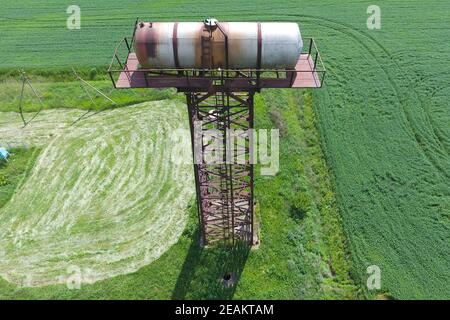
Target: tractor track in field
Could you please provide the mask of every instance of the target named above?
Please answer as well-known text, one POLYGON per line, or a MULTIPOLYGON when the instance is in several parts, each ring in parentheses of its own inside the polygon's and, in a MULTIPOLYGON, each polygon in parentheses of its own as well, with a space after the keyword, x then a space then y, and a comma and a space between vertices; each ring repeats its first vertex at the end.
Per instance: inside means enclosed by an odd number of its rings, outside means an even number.
POLYGON ((118 275, 131 273, 159 258, 180 236, 187 220, 186 209, 193 195, 193 180, 189 155, 178 153, 168 139, 172 139, 173 130, 185 128, 188 142, 189 136, 184 105, 171 101, 157 101, 101 113, 56 133, 54 138, 50 139, 37 160, 27 180, 20 185, 12 198, 0 211, 0 275, 5 279, 20 286, 40 286, 66 282, 75 270, 79 270, 81 283, 91 283, 118 275), (178 164, 170 160, 174 152, 186 158, 178 164), (170 120, 166 116, 167 108, 172 108, 170 120))
MULTIPOLYGON (((428 91, 426 98, 431 100, 435 97, 437 93, 443 90, 448 88, 450 86, 450 82, 446 77, 450 74, 450 70, 442 72, 424 77, 416 81, 410 85, 409 89, 412 90, 419 85, 423 84, 427 82, 431 79, 439 79, 441 84, 443 79, 447 80, 446 85, 440 84, 434 88, 428 91)), ((441 142, 445 140, 449 141, 450 137, 448 137, 444 131, 437 125, 435 123, 432 116, 430 116, 430 120, 432 124, 436 134, 441 142)), ((421 100, 422 105, 424 105, 427 113, 430 114, 431 112, 429 104, 426 104, 424 100, 419 97, 421 100)), ((443 142, 443 146, 447 152, 447 156, 450 152, 450 142, 448 145, 443 142)))
MULTIPOLYGON (((342 33, 350 37, 365 49, 376 62, 378 66, 386 76, 404 115, 404 121, 408 128, 409 134, 431 165, 444 175, 446 178, 450 179, 450 175, 445 167, 444 169, 430 152, 429 149, 424 147, 421 139, 420 133, 413 124, 412 116, 406 108, 406 99, 401 99, 401 91, 389 69, 385 67, 378 57, 367 44, 356 35, 351 32, 353 32, 370 40, 386 54, 390 62, 393 62, 406 83, 412 83, 411 79, 407 75, 407 74, 392 56, 388 50, 378 41, 372 37, 347 24, 329 19, 321 17, 309 15, 285 14, 285 16, 300 18, 308 18, 316 21, 315 23, 327 28, 331 28, 335 31, 342 33), (349 29, 349 31, 345 31, 342 29, 349 29)), ((427 125, 431 130, 435 141, 440 146, 440 150, 446 152, 445 156, 449 157, 450 151, 442 141, 440 137, 442 133, 434 125, 428 110, 425 106, 417 91, 414 88, 410 91, 413 92, 423 111, 426 118, 427 125)), ((404 96, 407 97, 409 94, 405 92, 404 96)))

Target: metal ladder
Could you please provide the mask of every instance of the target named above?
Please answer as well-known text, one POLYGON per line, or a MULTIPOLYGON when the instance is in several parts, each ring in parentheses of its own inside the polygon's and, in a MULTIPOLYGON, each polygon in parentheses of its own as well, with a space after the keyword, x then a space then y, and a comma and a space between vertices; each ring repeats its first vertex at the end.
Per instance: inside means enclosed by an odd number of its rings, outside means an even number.
POLYGON ((211 40, 212 38, 212 34, 210 30, 208 29, 203 29, 203 32, 201 38, 201 45, 202 51, 201 60, 202 68, 205 69, 211 69, 212 67, 212 44, 211 40))

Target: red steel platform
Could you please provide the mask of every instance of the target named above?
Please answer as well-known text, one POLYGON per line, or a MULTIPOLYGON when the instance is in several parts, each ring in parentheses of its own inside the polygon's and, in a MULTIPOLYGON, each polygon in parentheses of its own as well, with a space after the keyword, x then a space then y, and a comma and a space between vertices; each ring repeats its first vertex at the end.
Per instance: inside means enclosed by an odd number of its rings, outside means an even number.
POLYGON ((322 85, 321 80, 318 73, 315 69, 314 65, 314 61, 312 59, 311 55, 307 54, 301 54, 301 55, 297 63, 295 68, 296 72, 296 76, 294 82, 291 87, 294 88, 320 88, 322 85))
MULTIPOLYGON (((164 73, 161 69, 161 75, 155 75, 159 70, 154 70, 148 71, 144 69, 139 69, 139 63, 135 54, 132 51, 129 55, 124 68, 119 74, 118 80, 115 83, 116 88, 122 89, 131 88, 146 88, 150 87, 157 88, 173 87, 177 88, 194 87, 204 88, 209 86, 216 76, 207 75, 203 76, 189 75, 184 73, 180 75, 164 73)), ((256 84, 258 80, 256 75, 249 77, 244 76, 240 78, 233 77, 229 79, 225 78, 228 87, 237 88, 245 88, 251 86, 255 86, 258 88, 279 88, 283 87, 300 88, 320 88, 322 83, 318 73, 314 68, 314 62, 309 54, 302 54, 295 67, 295 71, 277 71, 286 73, 285 78, 275 77, 259 77, 259 85, 256 84), (254 81, 254 85, 250 84, 254 81)), ((245 74, 245 69, 241 71, 245 74)), ((222 73, 226 73, 225 69, 222 73)))
POLYGON ((310 39, 308 51, 301 54, 294 70, 276 69, 241 69, 215 70, 193 69, 141 69, 135 53, 131 51, 131 47, 125 38, 124 39, 117 48, 108 71, 115 88, 121 89, 138 88, 165 88, 172 87, 182 91, 191 90, 208 91, 211 86, 219 81, 221 86, 228 90, 259 90, 265 88, 319 88, 323 85, 325 74, 325 69, 321 58, 313 39, 310 39), (117 51, 121 43, 125 43, 127 48, 125 59, 121 60, 118 55, 117 51))

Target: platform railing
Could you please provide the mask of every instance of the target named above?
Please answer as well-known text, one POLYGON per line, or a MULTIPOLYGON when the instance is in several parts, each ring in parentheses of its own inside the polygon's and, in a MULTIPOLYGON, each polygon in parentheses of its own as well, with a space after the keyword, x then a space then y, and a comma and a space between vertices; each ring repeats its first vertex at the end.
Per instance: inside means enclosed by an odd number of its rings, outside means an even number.
POLYGON ((185 77, 189 83, 190 78, 200 78, 212 80, 218 80, 245 79, 250 82, 254 82, 256 87, 258 87, 258 83, 261 79, 278 80, 288 80, 291 85, 294 83, 296 76, 300 73, 313 73, 317 80, 317 84, 316 88, 322 87, 325 78, 326 70, 314 38, 304 38, 304 43, 308 44, 306 48, 305 45, 302 50, 302 56, 306 56, 311 66, 311 70, 281 69, 254 69, 250 68, 244 69, 206 69, 192 68, 188 69, 184 68, 165 68, 161 69, 155 68, 137 68, 131 71, 128 66, 128 60, 133 50, 133 42, 124 37, 117 45, 107 71, 110 76, 112 83, 116 88, 116 77, 123 72, 131 83, 131 77, 133 73, 141 73, 147 84, 152 78, 159 77, 185 77))
MULTIPOLYGON (((322 86, 325 79, 326 70, 320 53, 318 49, 314 38, 305 38, 306 42, 310 41, 309 42, 308 51, 308 57, 311 57, 312 61, 314 62, 313 67, 313 71, 318 72, 316 73, 320 76, 320 80, 321 86, 322 86)), ((302 53, 304 53, 304 50, 302 50, 302 53)))

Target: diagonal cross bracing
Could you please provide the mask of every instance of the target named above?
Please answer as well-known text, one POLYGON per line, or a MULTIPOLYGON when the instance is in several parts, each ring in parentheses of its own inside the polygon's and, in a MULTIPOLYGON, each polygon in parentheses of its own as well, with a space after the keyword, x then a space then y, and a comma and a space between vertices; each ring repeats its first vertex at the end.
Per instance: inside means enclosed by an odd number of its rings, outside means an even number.
POLYGON ((186 92, 191 131, 192 145, 194 152, 194 166, 199 218, 202 230, 203 242, 206 245, 218 242, 224 242, 233 244, 239 241, 251 245, 253 241, 253 165, 250 154, 252 147, 252 136, 253 122, 253 91, 237 93, 218 90, 211 93, 186 92), (238 148, 230 137, 231 133, 240 139, 242 145, 238 148), (211 139, 205 138, 204 134, 213 130, 217 134, 211 139), (214 155, 216 162, 207 161, 214 155), (211 148, 213 144, 217 147, 211 148), (232 130, 240 130, 236 132, 232 130))

